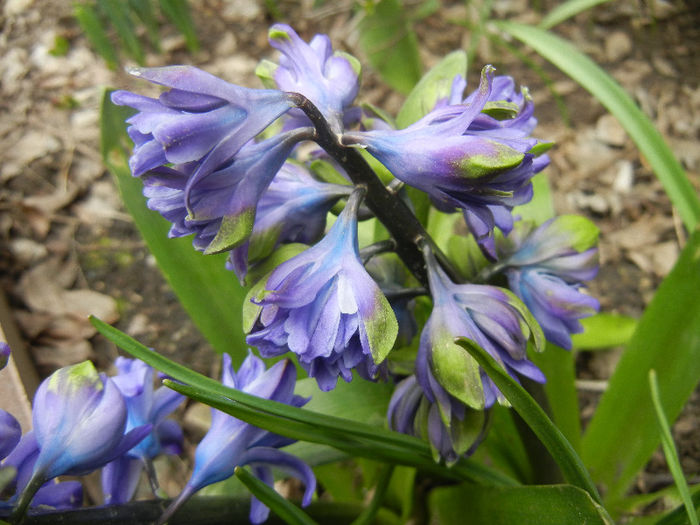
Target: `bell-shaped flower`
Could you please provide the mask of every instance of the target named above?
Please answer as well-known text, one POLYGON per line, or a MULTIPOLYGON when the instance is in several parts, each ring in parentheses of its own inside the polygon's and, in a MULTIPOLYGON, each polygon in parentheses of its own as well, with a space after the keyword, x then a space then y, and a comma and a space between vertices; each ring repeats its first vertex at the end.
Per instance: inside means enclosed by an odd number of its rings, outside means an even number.
POLYGON ((389 426, 393 430, 429 441, 436 462, 441 459, 448 465, 453 465, 460 457, 472 454, 484 436, 486 421, 485 412, 481 410, 472 410, 436 385, 440 390, 440 397, 445 397, 449 411, 446 418, 442 417, 438 403, 431 403, 427 398, 415 375, 411 375, 398 383, 391 398, 387 414, 389 426))
POLYGON ((170 237, 178 237, 195 234, 193 243, 196 248, 207 253, 216 253, 230 249, 246 240, 252 231, 258 203, 263 193, 298 142, 310 138, 311 128, 298 128, 257 143, 251 142, 243 147, 231 162, 202 177, 193 185, 192 181, 199 169, 198 164, 194 163, 152 169, 144 178, 144 194, 148 200, 148 207, 159 212, 173 224, 169 233, 170 237))
POLYGON ((0 409, 0 460, 4 459, 15 447, 21 438, 21 428, 16 418, 4 410, 0 409))
POLYGON ((298 164, 287 162, 282 167, 260 199, 251 236, 246 243, 233 249, 229 260, 231 267, 242 282, 247 272, 248 264, 253 264, 264 259, 282 243, 297 243, 312 244, 321 238, 326 225, 327 214, 339 199, 346 197, 352 192, 352 186, 326 183, 316 180, 306 168, 298 164))
MULTIPOLYGON (((255 475, 271 486, 273 481, 271 467, 279 468, 301 479, 305 485, 303 505, 309 504, 315 490, 316 482, 312 471, 304 462, 278 449, 294 441, 253 426, 216 409, 212 409, 211 428, 196 448, 193 473, 182 492, 171 504, 158 522, 165 523, 186 500, 203 487, 231 477, 238 466, 250 465, 255 475)), ((250 353, 237 372, 232 368, 230 356, 223 354, 222 384, 255 396, 299 407, 309 400, 293 394, 296 381, 296 369, 289 360, 280 361, 267 370, 261 359, 250 353)), ((254 497, 251 502, 250 519, 252 523, 261 523, 268 517, 269 509, 254 497)))
POLYGON ((495 259, 493 231, 496 226, 508 233, 514 224, 509 210, 532 199, 532 186, 530 180, 540 166, 531 150, 538 144, 537 138, 515 138, 506 133, 499 133, 500 129, 487 132, 471 132, 469 126, 480 116, 491 96, 493 87, 493 68, 487 65, 482 72, 479 88, 466 104, 440 106, 412 125, 400 130, 378 130, 346 133, 343 137, 344 144, 363 147, 389 169, 396 178, 429 194, 437 206, 445 212, 457 208, 462 210, 469 228, 488 257, 495 259))
POLYGON ((582 216, 566 215, 551 219, 536 228, 530 223, 518 224, 515 230, 498 245, 510 289, 525 303, 542 328, 546 339, 566 349, 572 349, 571 334, 581 332, 582 328, 579 319, 593 315, 599 310, 599 302, 594 298, 582 292, 583 282, 594 278, 598 270, 598 255, 597 244, 598 230, 592 222, 582 216))
MULTIPOLYGON (((36 460, 39 454, 39 448, 33 430, 23 435, 21 439, 10 455, 2 462, 2 467, 11 467, 15 469, 15 475, 11 482, 15 495, 6 503, 0 501, 0 506, 12 506, 30 481, 36 460)), ((34 507, 51 507, 57 509, 72 509, 82 506, 83 496, 83 487, 79 481, 66 481, 58 482, 54 479, 44 483, 35 494, 30 505, 34 507)))
POLYGON ((11 351, 10 346, 6 342, 0 341, 0 370, 2 370, 8 363, 11 351))
MULTIPOLYGON (((183 402, 184 396, 164 386, 153 391, 154 370, 141 360, 119 357, 114 361, 119 373, 111 378, 124 397, 128 413, 126 431, 148 424, 152 425, 152 431, 140 442, 122 456, 107 464, 102 471, 102 486, 106 504, 127 503, 132 497, 144 466, 148 467, 150 461, 162 453, 179 454, 182 450, 182 431, 175 421, 164 419, 169 415, 183 402)), ((155 487, 156 481, 152 480, 155 487)))
MULTIPOLYGON (((274 24, 269 31, 269 40, 271 45, 282 53, 278 66, 265 64, 278 87, 282 91, 300 93, 310 100, 321 112, 334 132, 340 134, 343 128, 344 110, 352 104, 357 94, 359 87, 360 66, 357 59, 344 53, 333 52, 330 40, 327 35, 316 35, 307 45, 290 26, 283 24, 274 24)), ((299 110, 294 110, 289 113, 303 125, 309 125, 303 123, 299 110)))
POLYGON ((125 402, 116 385, 103 374, 98 374, 90 360, 59 369, 41 383, 35 395, 33 405, 33 431, 39 450, 30 479, 22 494, 16 512, 21 515, 35 493, 46 481, 61 475, 84 474, 101 467, 135 446, 151 431, 151 425, 137 427, 125 434, 127 411, 125 402))
POLYGON ((433 310, 422 331, 416 363, 416 376, 430 402, 437 403, 445 423, 449 425, 450 400, 441 394, 443 390, 469 407, 476 409, 489 408, 497 399, 502 403, 507 403, 493 383, 466 350, 455 343, 455 338, 465 337, 475 342, 490 354, 516 379, 518 374, 539 382, 545 382, 543 374, 527 357, 526 353, 528 340, 532 340, 537 350, 542 348, 544 339, 541 329, 521 301, 508 290, 492 286, 453 283, 438 264, 431 252, 427 249, 426 256, 430 289, 433 300, 433 310))
POLYGON ((352 378, 352 370, 356 369, 363 378, 372 379, 378 372, 378 367, 393 347, 398 331, 397 321, 388 302, 378 286, 368 274, 359 257, 357 226, 357 212, 362 196, 361 191, 354 191, 345 208, 324 238, 312 247, 279 265, 266 280, 265 290, 252 300, 260 306, 256 321, 247 338, 247 343, 258 347, 264 357, 278 356, 290 351, 296 354, 300 363, 323 391, 334 389, 339 375, 349 382, 352 378))
POLYGON ((131 74, 157 84, 171 88, 155 99, 125 91, 115 91, 112 95, 112 100, 115 104, 128 106, 138 110, 136 114, 127 120, 130 125, 128 132, 135 144, 134 152, 129 162, 133 176, 139 176, 150 170, 160 166, 200 161, 193 178, 205 175, 231 160, 243 146, 294 105, 288 94, 275 90, 263 90, 251 89, 231 84, 210 74, 191 66, 170 66, 157 68, 136 68, 130 70, 131 74))

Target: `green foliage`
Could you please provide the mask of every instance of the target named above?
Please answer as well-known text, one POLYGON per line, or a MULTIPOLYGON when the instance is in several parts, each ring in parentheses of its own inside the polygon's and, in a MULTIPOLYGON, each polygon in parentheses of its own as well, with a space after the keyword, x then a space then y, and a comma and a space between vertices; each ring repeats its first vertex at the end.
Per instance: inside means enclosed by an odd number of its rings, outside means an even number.
POLYGON ((649 373, 650 392, 661 436, 661 440, 662 446, 668 467, 672 474, 675 483, 681 496, 688 515, 690 525, 698 525, 698 517, 691 496, 688 486, 683 473, 670 429, 663 408, 661 399, 655 370, 651 369, 649 373))
POLYGON ((435 489, 430 493, 429 500, 431 523, 470 525, 511 525, 515 523, 545 525, 579 524, 596 525, 613 525, 602 510, 585 490, 569 485, 557 485, 495 488, 466 484, 435 489))
POLYGON ((146 49, 144 39, 139 34, 138 27, 143 26, 149 44, 153 51, 160 52, 160 28, 171 22, 184 36, 186 45, 191 53, 199 49, 199 43, 186 0, 98 0, 86 0, 74 3, 74 15, 78 23, 95 50, 105 61, 111 69, 116 69, 120 62, 120 53, 124 53, 140 65, 144 65, 146 49))
POLYGON ((654 410, 649 398, 648 385, 648 370, 655 369, 658 376, 663 411, 670 421, 674 421, 700 379, 700 339, 697 334, 700 323, 700 296, 697 292, 700 287, 700 228, 689 239, 674 268, 662 283, 643 315, 612 376, 582 442, 582 456, 597 482, 606 487, 606 500, 612 504, 622 498, 639 470, 643 467, 661 442, 656 426, 654 410), (632 431, 635 439, 630 439, 632 431))
POLYGON ((422 67, 419 55, 417 38, 400 0, 380 0, 376 3, 368 3, 365 8, 364 16, 360 25, 360 43, 370 62, 379 73, 382 79, 393 88, 402 93, 408 93, 420 78, 422 73, 422 67))

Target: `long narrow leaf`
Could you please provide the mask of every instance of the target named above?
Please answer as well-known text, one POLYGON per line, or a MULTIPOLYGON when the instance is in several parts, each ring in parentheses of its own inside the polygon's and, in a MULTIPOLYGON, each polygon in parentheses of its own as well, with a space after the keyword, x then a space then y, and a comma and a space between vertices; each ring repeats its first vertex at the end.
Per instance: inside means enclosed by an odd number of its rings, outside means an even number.
POLYGON ((196 30, 193 24, 187 0, 160 0, 160 6, 162 11, 173 23, 184 36, 187 48, 191 52, 196 52, 199 48, 199 42, 196 34, 196 30))
POLYGON ((243 468, 237 467, 234 474, 242 481, 255 497, 289 525, 316 525, 316 522, 312 519, 300 509, 281 496, 273 489, 243 468))
POLYGON ((674 421, 700 379, 700 267, 700 228, 689 239, 674 268, 659 287, 653 299, 645 311, 629 344, 625 350, 582 440, 582 457, 595 479, 607 488, 606 499, 612 508, 614 502, 622 497, 638 472, 646 463, 660 443, 653 410, 648 401, 648 371, 653 368, 658 374, 659 386, 663 394, 663 409, 670 421, 674 421))
POLYGON ((105 61, 110 69, 116 69, 119 61, 117 54, 113 45, 109 39, 96 10, 95 6, 90 4, 76 3, 74 7, 74 15, 78 23, 88 39, 97 52, 105 61))
POLYGON ((265 429, 296 439, 305 439, 337 447, 344 451, 373 458, 377 448, 381 446, 387 461, 414 466, 449 479, 466 479, 493 485, 512 485, 517 483, 506 476, 483 465, 464 459, 450 469, 434 462, 428 445, 416 438, 327 414, 320 414, 273 401, 260 398, 225 386, 188 368, 173 362, 144 346, 126 334, 92 316, 90 320, 98 331, 122 349, 183 384, 171 384, 171 388, 179 390, 195 399, 199 399, 217 408, 265 429))
POLYGON ((245 291, 238 283, 234 274, 224 268, 226 255, 205 256, 195 251, 189 238, 168 239, 169 225, 159 214, 147 208, 142 193, 142 182, 130 175, 125 150, 130 141, 126 135, 124 121, 130 114, 125 108, 112 105, 107 90, 103 96, 101 112, 101 150, 104 162, 115 177, 125 205, 162 272, 185 309, 201 332, 217 351, 230 353, 235 364, 242 362, 247 352, 244 342, 241 313, 245 291))
POLYGON ((379 73, 382 79, 393 88, 402 93, 408 93, 420 78, 422 73, 422 68, 418 48, 416 35, 407 18, 401 2, 397 0, 381 0, 370 8, 374 11, 368 11, 359 26, 359 38, 361 46, 367 55, 370 62, 379 73))
POLYGON ((549 29, 562 22, 584 11, 592 8, 600 4, 607 2, 611 0, 569 0, 558 5, 547 14, 541 21, 539 25, 542 29, 549 29))
POLYGON ((587 491, 596 502, 600 503, 601 499, 593 482, 580 459, 571 445, 534 400, 496 361, 491 355, 471 340, 464 338, 458 338, 454 341, 467 350, 471 356, 475 359, 517 412, 542 442, 561 469, 563 475, 568 482, 587 491))
POLYGON ((121 0, 98 0, 99 7, 111 24, 124 45, 127 52, 138 64, 143 65, 145 58, 143 48, 134 29, 134 24, 128 3, 121 0))
POLYGON ((430 493, 429 500, 431 523, 470 525, 501 525, 524 524, 551 525, 577 524, 596 525, 612 525, 605 513, 585 491, 570 485, 552 485, 500 488, 484 487, 464 484, 457 486, 437 488, 430 493))
POLYGON ((532 360, 542 371, 547 379, 544 388, 551 412, 551 416, 555 424, 577 452, 580 450, 581 432, 580 415, 577 392, 575 386, 575 371, 574 354, 548 342, 545 352, 540 353, 534 352, 530 355, 532 360))
POLYGON ((687 512, 689 519, 691 525, 698 525, 698 519, 688 486, 683 473, 669 426, 664 413, 659 391, 658 383, 655 370, 649 370, 649 380, 651 397, 656 414, 657 421, 661 435, 661 441, 666 461, 687 512))
POLYGON ((508 21, 497 21, 496 27, 528 45, 543 57, 551 62, 587 90, 609 111, 614 115, 636 144, 649 163, 664 187, 671 201, 676 208, 689 231, 693 230, 700 219, 700 200, 680 164, 654 125, 616 81, 588 57, 567 41, 549 32, 535 27, 508 21))

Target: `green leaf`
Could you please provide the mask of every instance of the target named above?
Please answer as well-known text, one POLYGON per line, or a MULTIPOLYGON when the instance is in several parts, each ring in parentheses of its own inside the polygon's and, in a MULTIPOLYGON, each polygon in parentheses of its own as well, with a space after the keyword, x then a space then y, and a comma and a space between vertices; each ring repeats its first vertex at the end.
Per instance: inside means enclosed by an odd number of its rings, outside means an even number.
POLYGON ((658 375, 660 388, 663 393, 663 410, 671 422, 675 419, 700 379, 700 293, 700 228, 690 237, 674 268, 661 284, 640 320, 629 344, 625 350, 583 438, 582 445, 582 456, 596 480, 607 488, 606 501, 615 502, 622 497, 638 472, 646 463, 660 442, 656 427, 654 412, 648 397, 647 374, 650 369, 655 369, 658 375), (634 439, 629 438, 633 429, 634 439))
POLYGON ((557 485, 495 488, 463 484, 456 486, 439 488, 432 491, 429 496, 430 522, 445 525, 499 525, 528 524, 547 525, 580 524, 592 525, 597 524, 612 524, 606 517, 604 512, 584 490, 570 485, 557 485))
MULTIPOLYGON (((656 525, 687 525, 687 514, 685 505, 681 505, 656 522, 656 525)), ((696 511, 700 508, 700 490, 695 490, 692 496, 692 501, 696 511)), ((697 484, 693 487, 696 488, 697 484)))
POLYGON ((637 320, 631 317, 616 314, 600 313, 593 316, 579 320, 584 328, 582 333, 572 335, 573 347, 579 350, 589 350, 604 349, 627 344, 631 338, 637 326, 637 320))
POLYGON ((611 0, 569 0, 558 5, 547 14, 540 22, 539 27, 543 29, 549 29, 562 22, 584 11, 603 3, 606 3, 611 0))
POLYGON ((199 48, 199 42, 196 34, 196 30, 192 22, 193 18, 190 12, 187 0, 160 0, 161 11, 169 18, 185 38, 186 46, 190 52, 196 52, 199 48))
POLYGON ((253 495, 286 523, 290 525, 314 525, 318 523, 313 520, 300 509, 284 498, 264 482, 255 477, 245 469, 240 467, 236 467, 235 474, 248 488, 253 495))
POLYGON ((94 5, 83 3, 76 3, 74 6, 74 15, 78 23, 88 39, 97 52, 105 61, 110 69, 116 69, 119 62, 114 46, 108 37, 94 5))
POLYGON ((225 386, 188 368, 173 362, 141 344, 126 334, 92 316, 89 320, 98 331, 122 349, 174 379, 164 381, 171 388, 258 427, 295 439, 304 440, 331 446, 349 454, 415 467, 446 479, 468 480, 484 484, 513 485, 515 481, 499 472, 465 458, 451 468, 447 468, 434 462, 427 444, 413 437, 363 423, 325 414, 321 414, 254 396, 225 386))
POLYGON ((245 291, 238 283, 234 274, 225 268, 226 255, 205 256, 195 251, 189 238, 168 239, 170 225, 157 212, 147 209, 142 192, 142 182, 136 178, 132 177, 128 167, 126 149, 131 147, 130 141, 126 135, 124 121, 130 114, 129 109, 112 104, 107 90, 102 98, 101 117, 101 150, 104 162, 115 178, 126 207, 154 257, 159 267, 183 306, 202 333, 217 351, 231 353, 234 363, 239 364, 245 358, 247 350, 244 341, 241 312, 245 291))
POLYGON ((16 468, 11 466, 4 467, 0 467, 0 492, 3 492, 5 488, 9 486, 13 481, 17 473, 16 468))
POLYGON ((156 52, 160 52, 160 46, 159 25, 158 20, 154 11, 152 3, 150 0, 129 0, 128 4, 130 8, 144 25, 150 42, 156 52))
POLYGON ((525 204, 513 208, 512 213, 514 217, 520 216, 522 220, 529 220, 534 221, 538 225, 543 223, 555 216, 555 212, 550 187, 549 180, 545 172, 540 172, 531 179, 534 193, 532 200, 525 204))
POLYGON ((145 58, 144 52, 140 42, 134 30, 134 21, 132 20, 128 3, 121 0, 98 0, 98 6, 113 27, 116 33, 125 47, 126 51, 138 64, 143 65, 145 58))
POLYGON ((614 115, 636 144, 649 163, 664 187, 671 201, 676 208, 689 231, 693 231, 700 218, 700 199, 680 164, 654 125, 616 81, 589 58, 569 42, 547 31, 519 23, 504 21, 497 21, 495 26, 528 45, 568 75, 593 95, 608 111, 614 115))
POLYGON ((661 436, 661 442, 667 464, 680 494, 688 516, 691 525, 698 525, 698 518, 685 477, 680 464, 678 456, 668 422, 664 413, 655 370, 651 369, 649 372, 649 380, 651 397, 656 414, 656 418, 661 436))
POLYGON ((534 477, 532 465, 514 420, 514 414, 510 408, 496 404, 489 411, 489 428, 485 440, 477 449, 474 455, 474 459, 483 463, 494 465, 524 484, 533 483, 534 477))
POLYGON ((547 449, 560 468, 566 480, 570 483, 587 491, 595 501, 600 503, 600 497, 595 486, 578 455, 559 429, 555 426, 542 409, 524 389, 521 385, 517 383, 491 355, 471 340, 464 338, 457 338, 456 342, 463 347, 473 356, 516 411, 528 425, 547 449))
POLYGON ((449 97, 455 75, 466 76, 467 62, 466 52, 459 50, 450 53, 421 78, 408 96, 397 116, 396 123, 399 128, 404 128, 417 121, 433 109, 438 100, 449 97))
POLYGON ((529 356, 530 360, 541 369, 548 381, 543 385, 547 398, 553 421, 576 451, 580 450, 581 433, 580 414, 578 402, 578 396, 575 386, 575 362, 573 353, 548 342, 543 353, 531 352, 529 356))
POLYGON ((408 20, 399 0, 381 0, 373 6, 373 12, 367 11, 359 26, 359 41, 371 64, 379 73, 382 79, 394 89, 405 94, 409 92, 420 78, 422 73, 422 67, 418 49, 417 38, 408 20))

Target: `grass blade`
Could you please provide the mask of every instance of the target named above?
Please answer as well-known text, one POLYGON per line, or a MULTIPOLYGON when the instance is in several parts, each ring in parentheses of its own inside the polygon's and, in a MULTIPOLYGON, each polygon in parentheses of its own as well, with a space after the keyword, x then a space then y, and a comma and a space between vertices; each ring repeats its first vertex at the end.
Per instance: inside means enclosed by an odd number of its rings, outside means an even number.
POLYGON ((651 369, 649 372, 649 381, 651 397, 655 411, 661 437, 661 441, 667 464, 675 482, 689 518, 690 525, 698 525, 698 517, 691 497, 690 492, 681 467, 678 456, 668 423, 663 408, 660 396, 658 383, 655 370, 651 369))
POLYGON ((639 322, 636 330, 613 374, 582 440, 582 457, 596 480, 607 488, 606 500, 612 506, 622 498, 639 470, 644 466, 659 444, 659 434, 656 430, 655 415, 649 400, 647 373, 654 368, 658 374, 659 386, 664 395, 662 401, 664 413, 673 422, 696 386, 700 377, 700 265, 700 228, 689 239, 673 269, 661 284, 639 322), (630 439, 630 430, 634 429, 634 439, 630 439))
POLYGON ((186 45, 190 52, 196 52, 199 48, 199 42, 196 34, 196 30, 192 22, 192 17, 189 8, 187 0, 160 0, 160 6, 161 10, 171 21, 184 36, 186 45))
POLYGON ((299 508, 281 496, 272 488, 265 483, 254 476, 244 468, 236 467, 235 472, 236 477, 241 480, 255 497, 289 525, 317 525, 317 522, 312 519, 299 508))
POLYGON ((98 4, 100 9, 112 25, 116 33, 124 45, 127 52, 139 65, 143 65, 145 58, 143 48, 134 30, 134 24, 128 3, 121 0, 98 0, 98 4))
POLYGON ((541 441, 559 466, 566 480, 570 483, 588 492, 596 502, 601 503, 600 496, 589 474, 573 448, 560 431, 547 416, 543 410, 525 390, 522 386, 517 383, 491 355, 471 340, 464 338, 458 338, 454 341, 464 348, 480 365, 517 412, 541 441))
POLYGON ((497 21, 495 26, 531 47, 543 57, 551 62, 592 94, 609 112, 615 116, 646 158, 665 189, 672 203, 677 209, 688 230, 693 231, 700 218, 700 200, 680 164, 654 125, 616 81, 601 68, 569 42, 547 31, 535 27, 508 21, 497 21))
POLYGON ((543 29, 549 29, 562 22, 584 11, 601 4, 606 3, 611 0, 569 0, 558 5, 547 14, 540 22, 539 27, 543 29))
POLYGON ((81 28, 92 45, 97 52, 105 61, 110 69, 116 69, 119 62, 114 46, 109 39, 97 12, 94 5, 83 3, 76 3, 74 7, 74 15, 81 28))

